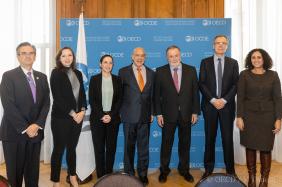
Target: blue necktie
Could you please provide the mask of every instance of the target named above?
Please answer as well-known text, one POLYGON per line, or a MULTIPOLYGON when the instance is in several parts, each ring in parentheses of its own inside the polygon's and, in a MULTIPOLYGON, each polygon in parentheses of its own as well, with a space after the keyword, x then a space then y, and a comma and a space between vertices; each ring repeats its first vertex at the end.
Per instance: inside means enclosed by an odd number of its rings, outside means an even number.
POLYGON ((217 95, 219 99, 221 97, 222 85, 222 69, 221 58, 218 58, 218 62, 217 71, 218 74, 217 77, 218 75, 217 79, 218 91, 217 95))

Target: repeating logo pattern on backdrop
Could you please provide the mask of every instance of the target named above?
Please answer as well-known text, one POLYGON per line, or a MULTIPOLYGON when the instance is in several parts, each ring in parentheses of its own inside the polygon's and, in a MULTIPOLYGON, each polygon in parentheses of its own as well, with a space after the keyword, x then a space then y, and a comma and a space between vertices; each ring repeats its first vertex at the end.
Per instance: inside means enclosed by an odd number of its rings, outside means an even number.
MULTIPOLYGON (((212 44, 214 36, 218 34, 226 34, 230 39, 231 29, 231 19, 84 19, 86 36, 88 63, 88 72, 89 76, 100 73, 99 62, 99 58, 105 54, 111 54, 114 58, 114 64, 113 73, 117 75, 118 69, 131 63, 131 55, 133 48, 139 46, 144 47, 147 53, 146 65, 154 70, 161 65, 167 64, 165 51, 168 46, 174 44, 180 47, 182 52, 181 55, 183 63, 195 66, 198 72, 201 59, 213 54, 212 44)), ((204 135, 204 122, 201 115, 199 121, 196 125, 192 127, 192 135, 190 157, 190 166, 193 168, 203 167, 204 135)), ((78 23, 78 19, 61 19, 60 36, 61 47, 66 46, 71 46, 75 52, 76 47, 78 23)), ((150 168, 159 168, 159 164, 161 141, 162 129, 157 125, 156 118, 151 126, 150 134, 150 168)), ((123 132, 121 123, 118 137, 118 141, 115 165, 116 169, 123 169, 123 132)), ((178 132, 175 132, 175 138, 171 160, 171 167, 177 167, 178 161, 178 132)), ((216 148, 216 167, 223 167, 221 140, 218 136, 216 148)), ((227 53, 230 56, 230 47, 227 53)))

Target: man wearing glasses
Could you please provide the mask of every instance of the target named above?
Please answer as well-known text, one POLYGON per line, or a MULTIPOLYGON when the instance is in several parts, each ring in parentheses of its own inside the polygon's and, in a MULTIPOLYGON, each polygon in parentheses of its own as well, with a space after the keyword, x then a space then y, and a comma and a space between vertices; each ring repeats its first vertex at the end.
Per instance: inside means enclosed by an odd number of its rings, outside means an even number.
POLYGON ((35 60, 36 54, 36 48, 28 42, 20 43, 16 50, 17 56, 20 66, 4 73, 1 80, 0 91, 1 99, 4 111, 0 129, 0 140, 2 141, 8 180, 12 187, 21 187, 22 185, 23 177, 27 187, 38 187, 39 173, 39 168, 41 141, 43 138, 43 131, 50 104, 49 93, 49 89, 46 75, 40 72, 33 70, 32 66, 35 60))
POLYGON ((239 74, 237 61, 224 55, 228 47, 228 38, 224 35, 216 35, 213 43, 214 55, 210 57, 203 59, 200 66, 199 85, 202 96, 202 101, 201 106, 205 123, 205 144, 204 163, 205 171, 202 178, 209 176, 213 172, 215 161, 215 145, 218 126, 218 121, 220 125, 224 158, 224 162, 226 167, 226 172, 236 176, 234 166, 233 134, 233 123, 235 116, 235 98, 237 87, 237 83, 239 74))

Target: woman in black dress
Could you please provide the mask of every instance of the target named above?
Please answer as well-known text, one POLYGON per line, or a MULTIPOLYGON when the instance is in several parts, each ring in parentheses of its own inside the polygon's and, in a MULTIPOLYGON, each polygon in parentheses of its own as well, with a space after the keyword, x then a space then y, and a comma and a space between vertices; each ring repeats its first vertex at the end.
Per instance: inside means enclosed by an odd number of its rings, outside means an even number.
POLYGON ((237 126, 240 130, 240 143, 246 147, 246 157, 249 176, 248 187, 256 187, 256 151, 260 151, 261 173, 261 177, 259 187, 267 187, 269 174, 271 166, 271 151, 273 148, 275 134, 279 132, 281 128, 281 117, 282 113, 281 108, 281 87, 279 78, 277 72, 270 70, 272 66, 272 59, 266 51, 262 49, 254 49, 249 52, 246 58, 245 64, 246 70, 242 71, 239 78, 237 96, 237 126))
POLYGON ((112 56, 108 55, 101 56, 100 63, 101 73, 97 75, 91 77, 89 88, 89 103, 91 107, 91 111, 90 120, 95 157, 97 178, 99 178, 106 174, 112 173, 115 156, 117 139, 120 121, 119 110, 121 103, 122 91, 122 87, 120 79, 116 76, 111 73, 113 66, 113 60, 112 56))
POLYGON ((70 176, 70 180, 71 186, 77 187, 78 185, 76 174, 76 148, 81 130, 86 107, 86 99, 81 72, 76 69, 75 57, 72 49, 68 47, 61 48, 56 56, 56 65, 51 74, 50 82, 53 98, 53 103, 51 117, 51 128, 53 136, 54 147, 52 152, 51 161, 51 181, 53 181, 53 187, 57 187, 60 186, 59 180, 63 153, 66 147, 66 159, 68 167, 68 173, 70 176))

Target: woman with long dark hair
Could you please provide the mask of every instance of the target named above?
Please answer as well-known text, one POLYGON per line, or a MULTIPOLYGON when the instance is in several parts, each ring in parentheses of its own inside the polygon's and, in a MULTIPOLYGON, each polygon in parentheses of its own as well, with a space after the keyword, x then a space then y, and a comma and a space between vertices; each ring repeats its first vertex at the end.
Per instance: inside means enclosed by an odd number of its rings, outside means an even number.
POLYGON ((74 53, 72 49, 68 47, 65 47, 60 49, 56 56, 56 65, 51 74, 50 82, 53 99, 53 103, 51 117, 51 128, 53 136, 54 147, 52 152, 51 161, 51 181, 53 181, 53 187, 57 187, 60 186, 59 179, 60 181, 60 174, 62 158, 64 150, 66 149, 66 159, 68 167, 68 173, 70 176, 70 182, 71 186, 77 187, 78 183, 76 175, 76 147, 78 142, 87 105, 86 102, 86 98, 83 83, 82 73, 76 69, 76 65, 74 53))

